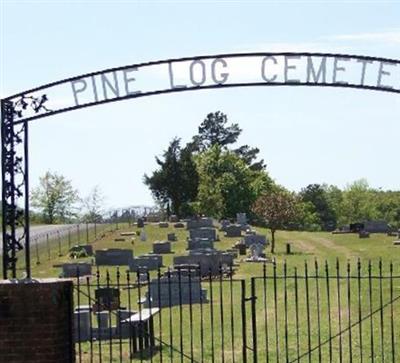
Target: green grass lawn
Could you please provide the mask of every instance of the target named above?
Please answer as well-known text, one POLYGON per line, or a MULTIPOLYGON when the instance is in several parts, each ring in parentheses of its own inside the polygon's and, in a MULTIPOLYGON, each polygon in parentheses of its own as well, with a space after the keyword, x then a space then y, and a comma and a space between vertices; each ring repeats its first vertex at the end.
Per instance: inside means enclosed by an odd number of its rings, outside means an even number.
MULTIPOLYGON (((382 261, 382 276, 388 276, 390 263, 393 263, 393 275, 399 276, 400 248, 392 245, 394 238, 379 234, 372 234, 369 239, 359 239, 357 235, 336 235, 322 233, 277 231, 276 255, 267 257, 276 259, 276 273, 280 278, 273 280, 274 267, 272 263, 262 264, 244 262, 243 256, 239 256, 233 280, 228 279, 202 282, 202 288, 207 290, 208 302, 189 306, 165 308, 155 320, 155 330, 158 341, 162 341, 162 361, 181 361, 179 350, 190 356, 193 351, 194 361, 242 362, 243 330, 247 335, 247 346, 252 347, 254 341, 251 314, 251 302, 245 302, 245 328, 242 324, 242 287, 247 298, 251 293, 251 280, 253 276, 253 288, 257 298, 254 308, 256 318, 255 325, 258 347, 258 362, 297 361, 296 357, 314 348, 314 352, 299 360, 306 362, 329 362, 331 356, 333 362, 350 362, 350 353, 354 362, 369 361, 381 362, 386 361, 400 362, 399 348, 392 356, 392 335, 398 345, 400 341, 400 301, 389 304, 380 313, 379 308, 400 294, 400 277, 393 280, 372 278, 370 291, 368 278, 359 280, 352 278, 346 279, 348 262, 350 267, 350 276, 357 276, 357 260, 361 261, 361 275, 368 277, 368 264, 371 260, 371 275, 376 276, 380 275, 379 262, 382 261), (286 243, 291 243, 293 254, 285 255, 286 243), (336 261, 340 264, 339 275, 344 278, 336 279, 336 261), (329 338, 349 327, 347 331, 329 342, 329 338), (328 262, 330 278, 326 278, 325 262, 328 262), (304 280, 306 262, 310 279, 304 280), (359 316, 366 319, 360 324, 350 325, 358 321, 359 316), (317 262, 319 278, 315 278, 317 262), (369 318, 369 312, 379 310, 369 318), (283 278, 286 263, 287 277, 283 278), (265 272, 267 279, 260 278, 265 272)), ((188 232, 183 229, 162 229, 155 225, 146 225, 148 240, 142 243, 138 237, 133 241, 128 236, 125 242, 114 242, 122 231, 137 230, 124 225, 117 231, 105 233, 103 237, 93 243, 94 249, 111 248, 131 248, 135 255, 151 252, 153 240, 165 240, 168 232, 175 231, 179 241, 172 243, 174 254, 163 255, 165 268, 171 265, 174 255, 186 254, 186 239, 188 232)), ((124 357, 122 361, 129 361, 129 341, 100 341, 102 360, 120 362, 120 350, 124 357)), ((32 264, 33 277, 57 277, 61 271, 53 265, 71 260, 64 252, 62 256, 54 255, 50 260, 44 255, 39 264, 32 264)), ((100 280, 93 277, 80 283, 80 292, 94 294, 95 284, 107 284, 106 274, 110 276, 109 284, 116 284, 117 268, 100 267, 100 280)), ((138 311, 137 299, 145 293, 147 287, 143 286, 139 289, 133 287, 121 289, 121 304, 138 311)), ((85 343, 80 346, 83 361, 90 361, 91 351, 95 357, 93 361, 99 361, 100 348, 99 341, 92 344, 85 343)), ((214 243, 217 249, 224 250, 232 247, 238 238, 226 238, 220 233, 221 241, 214 243)), ((160 351, 151 358, 136 356, 133 361, 146 360, 160 362, 160 351)), ((120 285, 126 284, 126 267, 119 267, 120 285)), ((86 304, 87 300, 84 294, 80 294, 79 303, 86 304)), ((253 360, 251 349, 247 349, 248 359, 253 360)), ((269 235, 265 229, 257 228, 258 232, 269 235)), ((136 278, 132 272, 129 277, 131 282, 136 278)))

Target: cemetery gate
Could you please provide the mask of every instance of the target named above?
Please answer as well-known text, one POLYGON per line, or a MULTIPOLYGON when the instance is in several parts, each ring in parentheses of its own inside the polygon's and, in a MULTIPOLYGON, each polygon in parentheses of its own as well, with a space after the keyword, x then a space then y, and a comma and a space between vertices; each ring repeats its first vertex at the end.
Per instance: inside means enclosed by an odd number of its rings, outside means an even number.
POLYGON ((17 253, 25 248, 24 268, 27 278, 31 277, 30 261, 29 210, 29 123, 34 120, 87 107, 133 98, 204 89, 257 86, 303 86, 336 87, 372 90, 393 93, 400 93, 400 60, 343 54, 286 52, 278 53, 258 52, 199 56, 148 62, 103 70, 61 80, 15 94, 1 100, 2 184, 2 195, 3 275, 4 279, 17 277, 17 253), (146 83, 146 78, 154 72, 159 75, 157 83, 153 80, 146 83), (239 70, 244 68, 249 71, 245 78, 239 70), (179 83, 176 75, 177 68, 184 77, 179 77, 179 83), (19 234, 18 227, 22 228, 23 232, 19 234))

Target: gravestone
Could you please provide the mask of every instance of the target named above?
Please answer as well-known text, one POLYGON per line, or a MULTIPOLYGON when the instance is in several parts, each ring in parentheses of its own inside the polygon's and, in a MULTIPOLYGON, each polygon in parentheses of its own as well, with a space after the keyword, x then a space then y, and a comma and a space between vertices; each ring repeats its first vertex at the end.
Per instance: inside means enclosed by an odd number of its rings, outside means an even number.
POLYGON ((400 246, 400 240, 397 240, 393 242, 393 245, 396 246, 400 246))
POLYGON ((140 233, 140 239, 143 243, 144 242, 147 240, 147 234, 145 230, 143 229, 140 233))
POLYGON ((264 253, 265 245, 264 245, 260 243, 254 243, 249 247, 250 251, 250 257, 245 260, 248 262, 266 262, 265 254, 264 253))
POLYGON ((133 251, 129 249, 104 249, 102 250, 96 250, 95 261, 97 266, 116 266, 129 265, 133 258, 133 251))
POLYGON ((236 218, 236 220, 237 224, 242 225, 247 225, 248 221, 247 223, 247 218, 246 213, 237 213, 236 218))
POLYGON ((153 243, 153 253, 156 254, 167 254, 171 253, 171 243, 168 241, 157 241, 153 243))
POLYGON ((184 223, 180 222, 174 224, 174 228, 184 228, 185 227, 184 223))
POLYGON ((173 232, 169 233, 167 235, 167 240, 171 242, 173 242, 177 241, 177 238, 175 233, 173 232))
POLYGON ((199 249, 195 250, 191 250, 188 256, 178 256, 174 257, 173 261, 174 265, 196 265, 200 267, 200 272, 201 276, 208 276, 211 272, 211 275, 216 276, 220 275, 220 267, 225 266, 229 266, 233 265, 233 255, 229 253, 224 252, 210 249, 204 249, 202 250, 199 249))
POLYGON ((111 328, 109 324, 110 318, 110 312, 106 310, 102 311, 95 312, 96 316, 96 320, 98 325, 97 334, 97 339, 108 339, 110 336, 110 330, 111 328))
POLYGON ((197 219, 189 220, 187 222, 187 228, 188 230, 200 228, 209 227, 213 227, 213 220, 210 218, 201 218, 197 219))
POLYGON ((144 220, 142 218, 138 218, 137 223, 137 227, 139 228, 143 228, 144 226, 144 220))
POLYGON ((61 277, 67 278, 74 277, 78 277, 87 276, 92 274, 92 265, 88 263, 65 263, 61 265, 62 269, 61 277))
POLYGON ((213 241, 216 241, 217 239, 216 229, 215 228, 205 227, 200 227, 202 228, 190 229, 189 232, 189 238, 193 240, 197 238, 203 239, 201 238, 206 238, 213 241))
POLYGON ((230 224, 230 221, 225 219, 223 220, 221 220, 220 223, 220 229, 221 231, 225 231, 227 226, 231 225, 230 224))
POLYGON ((169 227, 169 223, 167 222, 160 222, 159 224, 159 228, 168 228, 169 227))
POLYGON ((175 271, 166 272, 159 280, 158 278, 151 280, 148 291, 146 294, 145 307, 148 308, 151 304, 151 307, 164 307, 189 304, 190 303, 195 304, 207 302, 206 290, 202 289, 201 285, 201 281, 196 270, 192 270, 190 271, 184 270, 179 271, 181 272, 175 271))
POLYGON ((247 247, 249 247, 253 244, 255 243, 259 243, 267 246, 268 242, 265 235, 260 235, 254 234, 256 235, 245 235, 242 240, 247 247))
POLYGON ((169 217, 169 221, 172 223, 174 223, 179 222, 179 219, 177 215, 172 215, 169 217))
POLYGON ((116 322, 116 335, 117 339, 121 338, 122 339, 129 339, 131 336, 131 329, 129 325, 129 324, 122 323, 124 322, 124 321, 137 313, 137 311, 121 309, 118 309, 116 313, 117 317, 116 322))
POLYGON ((370 232, 368 232, 363 230, 359 232, 359 238, 363 239, 365 238, 369 238, 370 236, 370 232))
POLYGON ((187 249, 189 250, 202 249, 214 249, 214 241, 211 240, 207 238, 197 238, 193 239, 188 239, 188 245, 187 249))
POLYGON ((74 336, 75 342, 81 342, 90 340, 91 336, 91 325, 92 327, 91 318, 91 306, 77 306, 74 311, 74 336))
POLYGON ((93 311, 114 310, 119 309, 120 305, 120 292, 118 288, 106 287, 101 287, 95 290, 95 298, 96 302, 93 307, 93 311))
POLYGON ((151 254, 145 254, 136 257, 133 259, 130 265, 130 271, 132 272, 136 272, 142 270, 144 271, 157 270, 163 266, 163 260, 161 255, 151 254))
POLYGON ((225 236, 228 237, 241 237, 241 226, 239 225, 232 225, 234 224, 226 226, 225 231, 225 236))

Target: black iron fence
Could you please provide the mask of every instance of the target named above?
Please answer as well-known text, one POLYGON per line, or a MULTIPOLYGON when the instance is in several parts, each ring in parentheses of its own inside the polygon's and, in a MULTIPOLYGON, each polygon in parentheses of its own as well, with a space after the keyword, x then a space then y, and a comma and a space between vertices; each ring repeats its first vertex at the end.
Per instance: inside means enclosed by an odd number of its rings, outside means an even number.
POLYGON ((198 266, 182 265, 163 270, 131 272, 118 269, 98 270, 94 276, 77 277, 76 281, 74 325, 77 362, 304 362, 399 362, 400 322, 400 276, 394 273, 392 264, 385 266, 380 262, 364 266, 359 262, 355 265, 340 266, 338 262, 332 267, 326 262, 321 266, 316 262, 311 266, 306 263, 301 268, 272 263, 264 265, 263 275, 248 279, 237 278, 234 266, 222 266, 217 273, 211 270, 208 276, 201 275, 198 266))

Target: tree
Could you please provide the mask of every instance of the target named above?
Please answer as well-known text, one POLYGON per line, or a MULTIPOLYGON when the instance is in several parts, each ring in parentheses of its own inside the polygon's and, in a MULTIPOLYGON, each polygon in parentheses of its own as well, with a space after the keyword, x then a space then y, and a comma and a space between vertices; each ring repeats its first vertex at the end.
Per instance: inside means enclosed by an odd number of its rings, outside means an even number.
POLYGON ((275 253, 275 234, 278 229, 282 229, 295 220, 296 214, 296 197, 292 194, 281 188, 274 188, 272 191, 262 194, 256 201, 253 206, 253 210, 256 215, 266 223, 271 232, 271 253, 275 253))
POLYGON ((43 215, 45 223, 52 224, 56 222, 65 222, 75 215, 74 211, 75 203, 79 201, 78 191, 73 188, 71 181, 66 179, 65 177, 54 172, 47 171, 44 176, 39 178, 39 186, 31 191, 31 203, 33 208, 37 208, 43 215))
MULTIPOLYGON (((233 123, 228 126, 228 120, 227 115, 219 111, 213 113, 209 113, 201 124, 198 129, 198 134, 194 136, 192 144, 195 151, 202 152, 218 144, 222 149, 228 149, 228 146, 236 142, 242 131, 237 123, 233 123)), ((247 145, 243 145, 233 151, 248 165, 252 167, 250 168, 257 171, 264 170, 266 167, 264 160, 256 161, 258 155, 260 150, 257 148, 253 148, 247 145)))
POLYGON ((262 190, 269 188, 273 183, 265 171, 254 171, 235 153, 228 150, 224 150, 218 145, 214 145, 209 149, 198 155, 195 159, 199 177, 198 198, 198 212, 217 217, 234 218, 237 212, 250 212, 250 208, 262 190))
POLYGON ((375 219, 378 217, 378 213, 376 209, 376 204, 374 198, 375 191, 369 187, 368 181, 364 179, 360 179, 347 186, 343 193, 343 199, 341 207, 342 211, 342 221, 345 223, 352 223, 375 219))
POLYGON ((180 216, 186 215, 190 209, 190 203, 195 201, 197 194, 198 177, 195 165, 192 159, 192 145, 188 145, 182 149, 179 138, 174 138, 170 143, 169 147, 164 153, 162 159, 155 157, 159 168, 153 172, 151 176, 145 175, 144 182, 150 189, 154 197, 163 208, 170 208, 173 214, 180 216))
POLYGON ((105 199, 99 187, 100 186, 95 186, 91 191, 88 196, 85 197, 82 201, 83 207, 85 208, 86 212, 84 216, 84 220, 89 223, 93 223, 101 221, 103 212, 102 208, 104 200, 105 199))
POLYGON ((227 127, 228 117, 223 113, 219 111, 213 113, 209 113, 198 128, 198 135, 194 136, 193 139, 194 144, 199 151, 203 151, 215 145, 218 145, 222 147, 226 147, 227 145, 232 144, 236 142, 242 130, 239 128, 238 124, 234 123, 227 127))
POLYGON ((311 184, 301 190, 300 195, 301 200, 306 203, 311 203, 314 207, 315 212, 317 215, 319 220, 318 223, 324 231, 331 231, 335 229, 337 224, 337 219, 335 211, 329 202, 328 196, 326 190, 326 186, 318 184, 311 184))

